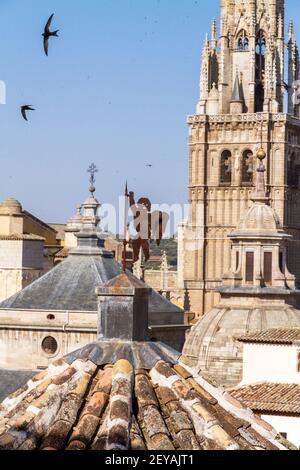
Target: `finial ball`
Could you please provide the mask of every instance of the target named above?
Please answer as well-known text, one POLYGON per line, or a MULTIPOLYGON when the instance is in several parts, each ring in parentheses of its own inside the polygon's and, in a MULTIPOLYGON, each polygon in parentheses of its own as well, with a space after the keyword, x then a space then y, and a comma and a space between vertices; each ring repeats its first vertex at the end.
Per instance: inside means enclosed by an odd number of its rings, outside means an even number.
POLYGON ((264 160, 266 157, 266 153, 263 148, 259 148, 256 155, 259 160, 264 160))

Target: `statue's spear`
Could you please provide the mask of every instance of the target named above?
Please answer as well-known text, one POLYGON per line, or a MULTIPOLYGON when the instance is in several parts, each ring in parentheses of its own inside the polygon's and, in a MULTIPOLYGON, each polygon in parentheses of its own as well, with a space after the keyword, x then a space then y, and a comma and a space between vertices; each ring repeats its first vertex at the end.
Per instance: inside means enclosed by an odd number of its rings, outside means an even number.
POLYGON ((128 191, 127 181, 126 181, 124 197, 125 197, 124 210, 124 225, 123 244, 123 251, 122 262, 123 272, 126 272, 126 268, 127 250, 127 243, 128 245, 127 236, 128 216, 129 203, 128 200, 129 196, 128 191))

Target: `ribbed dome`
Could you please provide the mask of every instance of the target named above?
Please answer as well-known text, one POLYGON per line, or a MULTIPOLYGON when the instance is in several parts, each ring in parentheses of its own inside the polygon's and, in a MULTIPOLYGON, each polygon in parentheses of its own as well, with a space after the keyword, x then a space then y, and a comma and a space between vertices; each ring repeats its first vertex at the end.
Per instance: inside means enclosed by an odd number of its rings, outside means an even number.
POLYGON ((268 231, 275 232, 281 229, 281 224, 278 216, 275 211, 269 206, 267 204, 255 203, 247 212, 238 225, 237 230, 238 232, 242 231, 242 232, 250 230, 256 232, 268 231))
POLYGON ((242 365, 243 345, 234 339, 238 336, 243 336, 252 332, 260 332, 268 329, 281 328, 289 328, 300 327, 300 312, 287 304, 281 303, 277 304, 271 301, 265 303, 258 308, 243 306, 242 301, 240 307, 223 307, 221 306, 214 308, 203 317, 192 329, 188 336, 183 352, 184 355, 190 358, 198 364, 202 371, 207 373, 221 385, 228 387, 236 385, 242 380, 242 365))
POLYGON ((17 214, 21 214, 22 212, 22 206, 19 201, 12 197, 8 197, 4 202, 0 204, 0 213, 17 214))

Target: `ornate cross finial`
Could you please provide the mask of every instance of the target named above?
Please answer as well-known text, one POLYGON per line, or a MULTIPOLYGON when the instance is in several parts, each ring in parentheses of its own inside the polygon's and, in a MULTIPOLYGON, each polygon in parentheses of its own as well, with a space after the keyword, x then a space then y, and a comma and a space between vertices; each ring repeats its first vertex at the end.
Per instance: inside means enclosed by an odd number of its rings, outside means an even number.
POLYGON ((89 167, 87 171, 89 174, 90 172, 90 186, 89 190, 92 196, 93 196, 95 191, 96 191, 95 184, 95 174, 98 173, 98 170, 95 164, 93 162, 89 167))

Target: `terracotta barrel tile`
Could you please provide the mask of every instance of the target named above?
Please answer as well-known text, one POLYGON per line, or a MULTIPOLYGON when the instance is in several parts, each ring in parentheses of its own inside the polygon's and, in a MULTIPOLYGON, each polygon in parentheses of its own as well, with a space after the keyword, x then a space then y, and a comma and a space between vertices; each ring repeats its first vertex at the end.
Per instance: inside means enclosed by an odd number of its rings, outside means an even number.
POLYGON ((156 407, 152 406, 148 406, 148 407, 143 409, 143 423, 148 434, 150 438, 156 435, 157 434, 164 434, 168 435, 169 433, 164 421, 161 415, 156 407))
POLYGON ((121 374, 130 375, 133 373, 133 368, 131 364, 126 360, 119 360, 115 365, 113 368, 113 376, 114 376, 121 373, 121 374))
POLYGON ((217 421, 217 417, 208 411, 207 408, 200 403, 195 403, 192 408, 206 423, 216 422, 217 421))
POLYGON ((154 368, 158 373, 167 378, 173 377, 175 374, 174 375, 174 370, 168 364, 163 361, 159 361, 155 366, 154 368))
POLYGON ((100 392, 95 392, 90 398, 83 411, 81 416, 83 417, 86 415, 92 415, 96 417, 101 417, 106 406, 108 402, 109 396, 104 393, 100 392))
POLYGON ((167 450, 165 451, 170 451, 175 450, 175 448, 168 436, 164 434, 158 434, 156 435, 150 439, 151 443, 151 450, 162 451, 167 450))
POLYGON ((70 424, 65 421, 57 421, 50 429, 48 433, 42 442, 41 449, 50 448, 54 449, 59 450, 63 449, 66 443, 66 440, 71 428, 70 424))
POLYGON ((118 450, 121 448, 126 449, 128 450, 130 438, 129 430, 127 427, 120 424, 116 424, 111 427, 107 438, 107 450, 118 450))
POLYGON ((142 451, 146 450, 146 445, 143 439, 140 435, 132 434, 131 435, 131 443, 130 450, 135 451, 142 451))
POLYGON ((190 390, 182 381, 179 381, 174 384, 174 388, 178 394, 179 394, 182 399, 190 401, 190 400, 194 400, 198 399, 198 395, 197 394, 194 390, 190 390))
POLYGON ((108 368, 106 369, 105 369, 94 389, 93 392, 102 392, 108 395, 110 394, 112 383, 112 368, 108 368))
POLYGON ((38 382, 43 380, 47 377, 48 373, 48 370, 43 370, 45 371, 42 371, 36 375, 31 379, 33 383, 34 382, 38 382))
POLYGON ((142 407, 150 405, 158 406, 158 403, 153 389, 150 380, 144 375, 138 375, 135 380, 135 394, 138 400, 138 403, 140 407, 142 407))
POLYGON ((173 368, 179 375, 185 379, 188 379, 192 377, 192 376, 184 367, 179 364, 177 364, 173 366, 173 368))
POLYGON ((166 405, 174 401, 178 401, 178 399, 174 392, 170 388, 166 387, 158 387, 156 390, 157 396, 159 397, 159 401, 164 405, 166 405))
POLYGON ((70 440, 70 445, 74 441, 79 441, 88 446, 96 432, 98 427, 99 427, 100 421, 97 417, 91 416, 86 416, 82 418, 73 430, 70 440))
POLYGON ((112 403, 111 402, 110 408, 109 417, 111 421, 118 419, 119 419, 123 420, 127 422, 131 422, 131 411, 129 405, 125 402, 121 400, 117 400, 112 403))
POLYGON ((200 396, 211 404, 214 405, 218 403, 216 399, 210 394, 193 379, 189 379, 188 381, 195 390, 200 396))
POLYGON ((68 396, 73 395, 71 394, 78 396, 79 398, 83 398, 87 390, 87 388, 91 379, 90 375, 88 373, 84 373, 82 377, 74 384, 73 385, 68 392, 68 396))
POLYGON ((192 431, 188 430, 182 430, 178 432, 177 436, 177 440, 179 445, 179 449, 181 450, 192 451, 196 451, 200 450, 200 446, 197 439, 195 435, 192 431))
POLYGON ((179 433, 180 431, 187 430, 193 430, 193 425, 188 416, 184 411, 180 412, 173 412, 170 416, 171 425, 175 432, 175 433, 179 433))
POLYGON ((63 401, 57 417, 56 421, 66 421, 72 425, 74 424, 77 419, 78 411, 79 410, 82 403, 80 397, 75 395, 70 395, 72 396, 66 396, 63 401))
POLYGON ((209 433, 211 437, 216 444, 218 446, 222 449, 227 450, 238 450, 238 446, 235 440, 218 424, 216 424, 210 428, 209 433))
POLYGON ((69 380, 76 372, 76 370, 72 367, 70 367, 58 375, 54 377, 52 377, 52 383, 56 385, 61 385, 69 380))
POLYGON ((68 446, 66 449, 66 451, 82 451, 86 450, 86 446, 83 442, 79 441, 72 441, 68 446))

